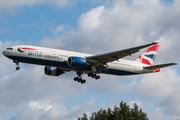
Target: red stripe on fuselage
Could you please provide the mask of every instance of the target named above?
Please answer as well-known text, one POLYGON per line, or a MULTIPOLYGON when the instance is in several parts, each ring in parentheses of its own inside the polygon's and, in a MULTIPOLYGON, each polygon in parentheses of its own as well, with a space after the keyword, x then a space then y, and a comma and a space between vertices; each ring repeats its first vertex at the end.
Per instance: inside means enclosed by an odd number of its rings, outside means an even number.
POLYGON ((38 49, 30 48, 20 47, 17 49, 29 50, 36 50, 38 49))
POLYGON ((146 51, 147 52, 153 51, 157 52, 159 47, 159 44, 157 44, 153 46, 148 48, 146 51))

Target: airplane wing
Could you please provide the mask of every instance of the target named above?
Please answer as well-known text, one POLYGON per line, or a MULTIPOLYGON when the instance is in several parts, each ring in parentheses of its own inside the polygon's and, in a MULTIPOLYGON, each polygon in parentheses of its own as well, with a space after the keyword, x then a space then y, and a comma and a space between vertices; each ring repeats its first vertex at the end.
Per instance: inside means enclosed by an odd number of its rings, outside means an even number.
POLYGON ((107 67, 107 63, 110 62, 117 60, 124 57, 128 56, 137 52, 139 52, 139 50, 159 43, 160 42, 156 41, 155 42, 148 44, 136 47, 123 50, 113 52, 109 53, 103 54, 92 56, 86 57, 87 62, 89 62, 93 64, 92 67, 93 71, 96 71, 96 69, 99 71, 101 71, 107 67))
POLYGON ((166 67, 174 65, 177 65, 177 63, 169 63, 165 64, 156 65, 144 67, 142 68, 146 69, 153 69, 166 67))

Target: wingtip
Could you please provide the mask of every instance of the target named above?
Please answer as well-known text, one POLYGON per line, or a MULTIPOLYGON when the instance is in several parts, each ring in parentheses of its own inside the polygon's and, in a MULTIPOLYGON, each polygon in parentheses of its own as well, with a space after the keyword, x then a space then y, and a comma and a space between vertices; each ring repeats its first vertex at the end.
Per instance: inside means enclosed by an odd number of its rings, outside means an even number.
POLYGON ((178 63, 170 63, 170 65, 178 65, 178 63))
POLYGON ((152 43, 156 44, 160 44, 162 42, 158 40, 157 40, 152 43))
POLYGON ((171 63, 174 65, 178 65, 178 63, 171 63))

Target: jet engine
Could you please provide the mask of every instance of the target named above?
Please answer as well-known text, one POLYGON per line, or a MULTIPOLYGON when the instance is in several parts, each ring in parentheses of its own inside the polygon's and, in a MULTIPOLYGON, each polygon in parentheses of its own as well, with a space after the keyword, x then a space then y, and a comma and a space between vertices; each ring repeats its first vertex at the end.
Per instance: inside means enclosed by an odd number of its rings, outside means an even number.
POLYGON ((49 66, 45 66, 44 71, 44 72, 46 75, 55 76, 59 76, 64 73, 63 70, 60 69, 56 67, 49 66))
POLYGON ((86 65, 86 59, 78 57, 69 57, 68 60, 68 66, 74 68, 84 68, 86 65))

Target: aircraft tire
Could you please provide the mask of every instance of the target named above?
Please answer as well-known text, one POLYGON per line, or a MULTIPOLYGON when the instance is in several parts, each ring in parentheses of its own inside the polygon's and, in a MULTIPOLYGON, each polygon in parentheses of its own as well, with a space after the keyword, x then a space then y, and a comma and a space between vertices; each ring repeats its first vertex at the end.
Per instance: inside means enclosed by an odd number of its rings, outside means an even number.
POLYGON ((91 77, 93 74, 94 73, 88 73, 88 77, 91 77))
POLYGON ((95 78, 96 80, 100 79, 100 76, 98 74, 95 78))
POLYGON ((82 78, 78 78, 78 80, 76 81, 81 82, 82 80, 82 78))
POLYGON ((17 68, 16 66, 16 70, 20 70, 20 69, 19 65, 17 68))
POLYGON ((76 77, 75 76, 74 81, 77 81, 78 79, 78 77, 76 77))
POLYGON ((96 76, 96 74, 94 74, 93 73, 92 78, 95 78, 96 76))
POLYGON ((82 84, 86 83, 86 80, 82 80, 81 82, 82 84))

